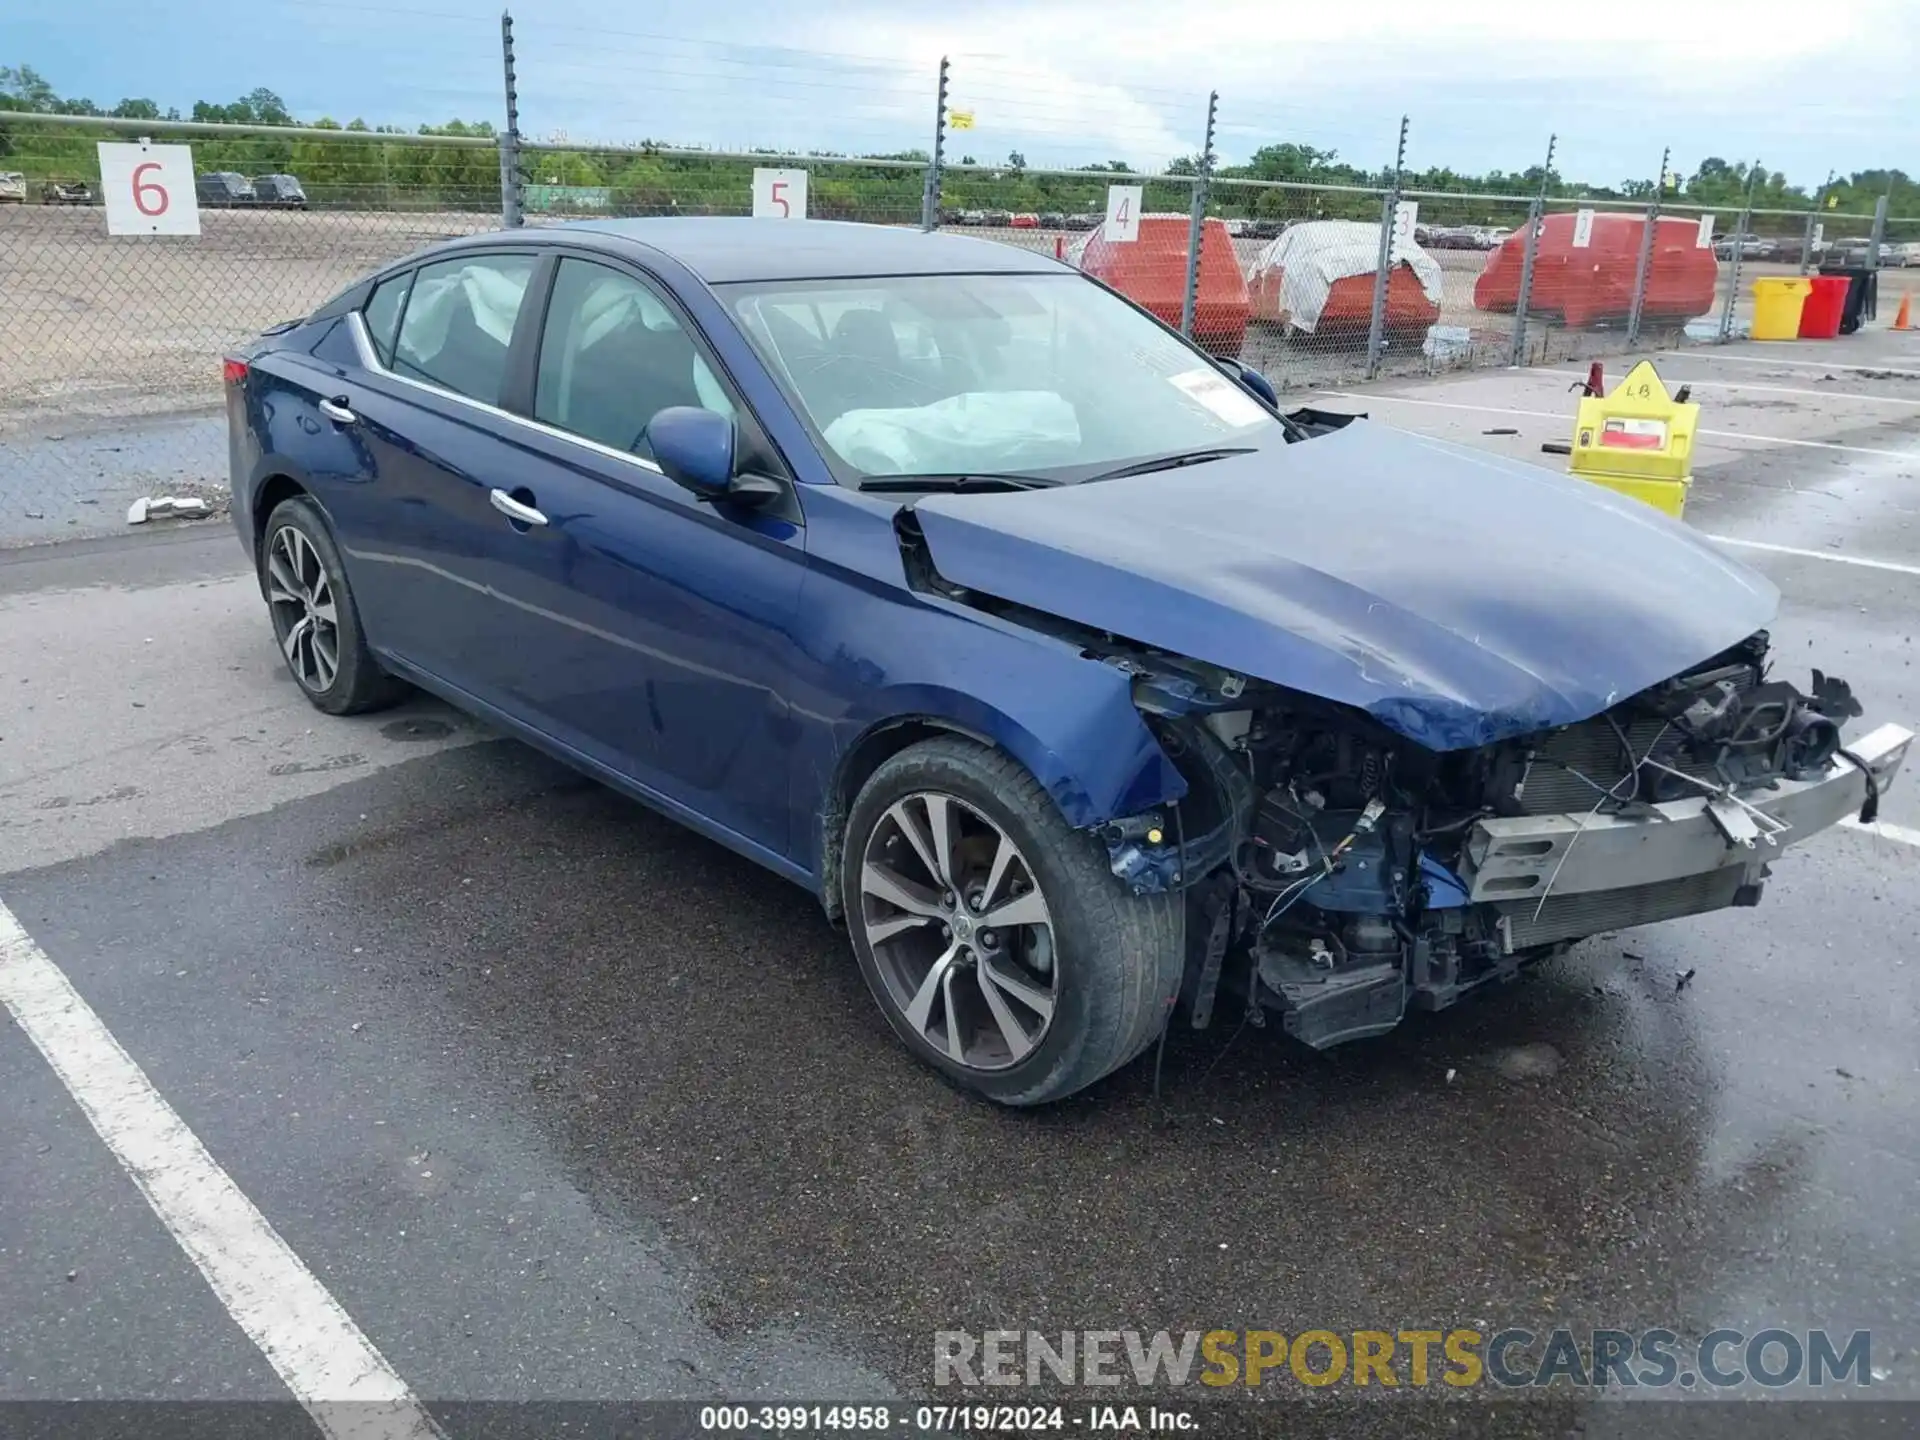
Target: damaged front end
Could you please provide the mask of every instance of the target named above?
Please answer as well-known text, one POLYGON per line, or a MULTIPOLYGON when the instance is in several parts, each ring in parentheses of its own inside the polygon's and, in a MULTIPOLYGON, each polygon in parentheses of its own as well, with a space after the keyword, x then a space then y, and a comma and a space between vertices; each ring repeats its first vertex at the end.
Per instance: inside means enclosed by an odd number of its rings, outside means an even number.
POLYGON ((1135 700, 1190 787, 1180 805, 1103 827, 1114 871, 1138 892, 1185 890, 1191 908, 1184 994, 1193 1026, 1208 1025, 1222 995, 1238 995, 1253 1023, 1277 1010, 1287 1031, 1317 1049, 1388 1030, 1413 1006, 1434 1010, 1590 935, 1757 901, 1772 860, 1788 845, 1873 807, 1902 764, 1912 734, 1888 724, 1845 746, 1839 727, 1861 712, 1845 683, 1816 672, 1809 692, 1768 676, 1765 632, 1586 720, 1472 749, 1430 751, 1356 709, 1162 655, 1107 655, 1134 675, 1135 700))

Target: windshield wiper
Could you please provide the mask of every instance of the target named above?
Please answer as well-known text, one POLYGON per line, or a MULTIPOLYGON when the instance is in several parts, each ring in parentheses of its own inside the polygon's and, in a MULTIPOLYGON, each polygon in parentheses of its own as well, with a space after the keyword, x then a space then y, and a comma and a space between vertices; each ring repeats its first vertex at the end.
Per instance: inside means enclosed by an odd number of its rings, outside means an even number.
POLYGON ((993 473, 954 473, 923 475, 878 477, 862 481, 858 487, 862 492, 883 493, 937 492, 954 493, 1045 488, 1060 483, 1048 478, 1029 475, 993 473))
POLYGON ((1255 447, 1215 447, 1153 458, 1132 463, 1090 476, 1084 483, 1121 478, 1181 467, 1254 452, 1255 447))

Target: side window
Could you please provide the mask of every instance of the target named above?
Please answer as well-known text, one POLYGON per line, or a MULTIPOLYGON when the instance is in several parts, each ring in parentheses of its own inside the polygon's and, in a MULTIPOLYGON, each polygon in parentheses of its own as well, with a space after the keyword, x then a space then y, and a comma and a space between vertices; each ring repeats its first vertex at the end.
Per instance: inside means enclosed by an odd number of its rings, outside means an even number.
POLYGON ((467 256, 418 269, 394 346, 392 367, 400 374, 432 383, 469 397, 497 406, 507 367, 508 347, 535 263, 533 256, 467 256))
POLYGON ((383 281, 375 290, 364 309, 363 318, 381 364, 391 367, 393 361, 395 340, 408 290, 413 280, 413 271, 383 281))
POLYGON ((534 400, 535 419, 613 448, 651 458, 647 429, 655 413, 672 406, 693 406, 731 417, 735 409, 695 342, 652 288, 627 274, 587 261, 567 258, 560 260, 545 321, 539 357, 534 400))

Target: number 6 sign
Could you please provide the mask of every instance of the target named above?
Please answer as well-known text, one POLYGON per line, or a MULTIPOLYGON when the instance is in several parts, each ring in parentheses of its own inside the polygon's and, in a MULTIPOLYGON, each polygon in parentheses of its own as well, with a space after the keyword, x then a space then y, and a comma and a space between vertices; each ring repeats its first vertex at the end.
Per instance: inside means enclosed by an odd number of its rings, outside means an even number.
POLYGON ((99 143, 98 148, 102 193, 109 235, 199 235, 200 226, 190 146, 142 143, 99 143))
POLYGON ((756 168, 754 172, 752 213, 755 217, 772 218, 805 218, 807 213, 807 190, 808 172, 803 169, 776 169, 756 168))

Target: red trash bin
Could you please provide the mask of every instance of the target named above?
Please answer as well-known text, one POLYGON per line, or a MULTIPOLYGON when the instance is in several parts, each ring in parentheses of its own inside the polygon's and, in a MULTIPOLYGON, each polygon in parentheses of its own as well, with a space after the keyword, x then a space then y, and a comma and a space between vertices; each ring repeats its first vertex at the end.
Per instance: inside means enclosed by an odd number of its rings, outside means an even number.
POLYGON ((1838 338, 1850 282, 1848 277, 1810 276, 1811 292, 1804 302, 1798 334, 1800 338, 1817 339, 1838 338))

